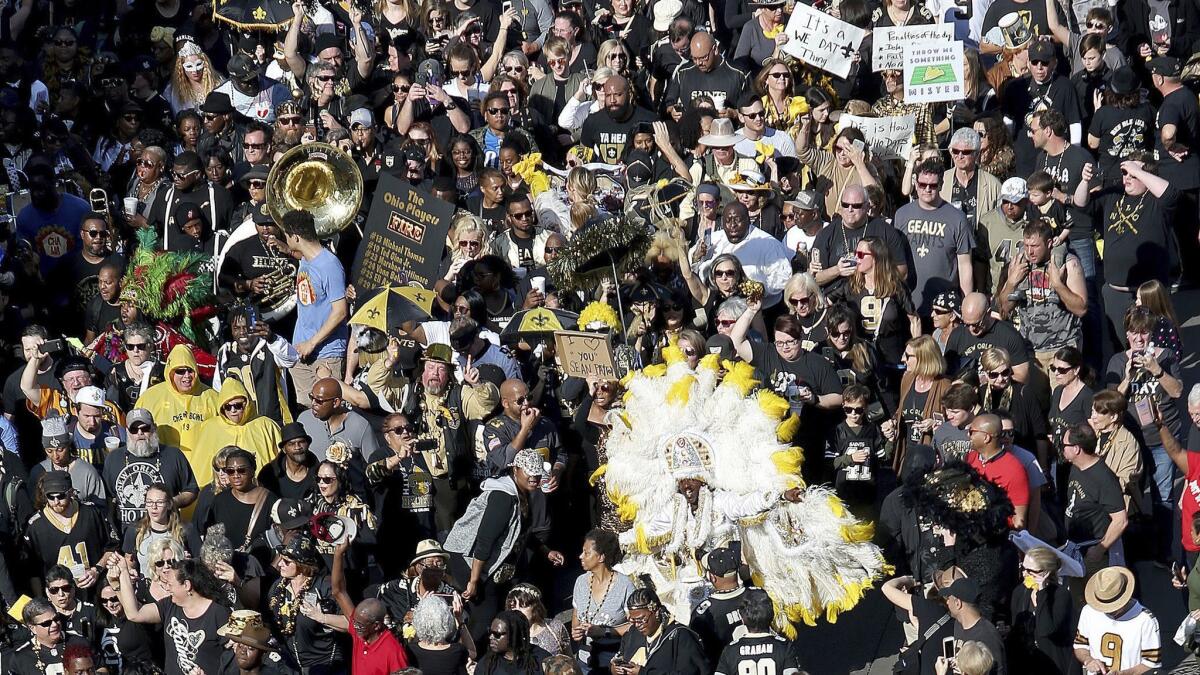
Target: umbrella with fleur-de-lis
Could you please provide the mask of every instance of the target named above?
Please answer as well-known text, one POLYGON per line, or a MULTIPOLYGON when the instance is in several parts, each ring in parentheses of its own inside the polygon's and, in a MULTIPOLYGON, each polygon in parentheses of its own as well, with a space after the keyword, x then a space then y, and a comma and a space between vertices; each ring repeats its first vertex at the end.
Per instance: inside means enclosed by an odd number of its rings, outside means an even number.
POLYGON ((230 24, 244 31, 284 31, 295 16, 290 4, 284 0, 212 0, 213 14, 214 19, 230 24))
POLYGON ((371 327, 393 336, 404 323, 428 320, 431 316, 434 293, 427 289, 393 284, 368 298, 359 297, 360 305, 350 320, 350 324, 371 327))

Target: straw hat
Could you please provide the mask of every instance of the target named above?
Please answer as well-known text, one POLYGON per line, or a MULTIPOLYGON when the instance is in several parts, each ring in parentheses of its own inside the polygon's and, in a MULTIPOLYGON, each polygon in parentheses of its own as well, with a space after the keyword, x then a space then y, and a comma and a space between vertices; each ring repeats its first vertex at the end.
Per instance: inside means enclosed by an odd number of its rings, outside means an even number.
POLYGON ((1115 612, 1127 606, 1133 597, 1135 589, 1135 582, 1133 573, 1125 567, 1111 566, 1102 569, 1093 576, 1087 583, 1085 590, 1085 598, 1088 605, 1098 611, 1105 613, 1115 612))
POLYGON ((270 631, 265 625, 259 612, 248 610, 236 610, 231 613, 227 623, 216 630, 219 636, 264 651, 275 651, 270 645, 270 631))
POLYGON ((702 136, 699 140, 700 143, 708 147, 732 147, 745 139, 741 134, 734 132, 733 123, 731 120, 724 118, 717 118, 712 121, 709 134, 702 136))

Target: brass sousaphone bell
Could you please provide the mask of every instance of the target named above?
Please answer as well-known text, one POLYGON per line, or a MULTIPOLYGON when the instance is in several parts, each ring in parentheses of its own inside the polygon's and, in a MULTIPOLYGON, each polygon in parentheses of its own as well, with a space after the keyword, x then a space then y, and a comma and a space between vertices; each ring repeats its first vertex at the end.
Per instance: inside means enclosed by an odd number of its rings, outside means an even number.
POLYGON ((270 169, 266 184, 266 203, 272 217, 278 224, 286 213, 297 210, 308 211, 313 217, 317 234, 322 239, 327 239, 344 229, 352 222, 358 211, 363 197, 363 178, 354 160, 349 154, 330 144, 317 142, 299 145, 285 153, 270 169))

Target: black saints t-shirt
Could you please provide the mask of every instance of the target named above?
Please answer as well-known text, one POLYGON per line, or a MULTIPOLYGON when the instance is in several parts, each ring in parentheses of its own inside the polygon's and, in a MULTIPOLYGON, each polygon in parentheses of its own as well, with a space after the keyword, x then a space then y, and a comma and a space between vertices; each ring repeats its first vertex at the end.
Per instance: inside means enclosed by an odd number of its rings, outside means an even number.
POLYGON ((1142 103, 1131 109, 1118 108, 1113 106, 1103 106, 1097 110, 1092 120, 1088 134, 1099 139, 1099 145, 1097 151, 1101 176, 1104 183, 1115 183, 1120 181, 1119 164, 1136 151, 1152 149, 1156 137, 1155 112, 1147 103, 1142 103))
POLYGON ((1073 541, 1084 542, 1102 538, 1111 520, 1110 514, 1124 511, 1125 505, 1118 479, 1103 461, 1097 461, 1094 465, 1085 470, 1072 466, 1069 473, 1067 503, 1064 509, 1068 538, 1073 541))
POLYGON ((846 284, 843 297, 846 303, 856 310, 859 317, 859 333, 864 339, 873 340, 885 364, 895 366, 901 362, 905 345, 910 335, 909 315, 917 315, 909 291, 902 285, 895 296, 880 298, 864 289, 857 292, 853 291, 846 284))
MULTIPOLYGON (((800 397, 805 388, 811 389, 815 397, 840 392, 842 388, 836 371, 829 361, 817 354, 803 351, 795 361, 785 361, 772 344, 757 343, 752 345, 753 363, 760 379, 763 383, 788 401, 793 412, 799 413, 801 423, 796 442, 815 458, 822 457, 827 434, 830 428, 828 414, 817 406, 815 398, 809 403, 804 403, 800 397)), ((807 466, 816 462, 808 462, 807 466)))
POLYGON ((1195 94, 1187 87, 1182 87, 1164 97, 1158 110, 1157 125, 1158 130, 1170 124, 1175 126, 1175 142, 1189 151, 1182 162, 1177 161, 1163 146, 1160 133, 1154 133, 1155 147, 1160 164, 1160 175, 1171 182, 1173 187, 1180 190, 1191 189, 1200 185, 1200 158, 1197 154, 1200 150, 1196 143, 1200 140, 1200 105, 1195 94))
POLYGON ((956 327, 947 342, 945 354, 951 373, 963 373, 976 368, 979 356, 989 348, 996 347, 1004 349, 1010 355, 1010 362, 1013 367, 1018 367, 1029 361, 1029 353, 1024 339, 1010 323, 999 321, 994 321, 991 328, 984 334, 978 337, 970 333, 965 325, 956 327))
POLYGON ((973 226, 977 223, 978 193, 978 171, 975 171, 966 185, 962 185, 953 175, 949 179, 952 186, 951 203, 962 211, 966 217, 967 222, 973 226))
POLYGON ((229 609, 213 601, 199 618, 190 618, 168 597, 156 602, 161 620, 160 626, 165 646, 164 670, 167 675, 188 675, 198 666, 204 673, 223 673, 225 667, 232 659, 232 652, 228 652, 224 647, 226 640, 217 635, 217 630, 226 623, 230 615, 229 609))
POLYGON ((1036 83, 1029 74, 1020 78, 1008 81, 1001 91, 1004 115, 1014 122, 1014 147, 1016 155, 1016 175, 1027 176, 1033 172, 1037 152, 1026 131, 1031 125, 1033 113, 1054 108, 1063 114, 1068 126, 1082 122, 1082 108, 1078 100, 1075 88, 1067 78, 1055 75, 1046 83, 1036 83))
POLYGON ((580 141, 584 146, 595 149, 597 161, 609 164, 617 164, 631 145, 633 140, 633 132, 637 125, 644 122, 649 123, 654 121, 658 118, 650 111, 635 106, 628 118, 622 121, 614 118, 606 108, 589 115, 585 120, 581 132, 580 141))
POLYGON ((1055 387, 1051 397, 1051 405, 1048 417, 1048 432, 1053 446, 1058 447, 1067 428, 1072 427, 1087 421, 1090 415, 1095 392, 1089 387, 1084 385, 1071 401, 1064 406, 1062 405, 1063 387, 1055 387))
MULTIPOLYGON (((1043 151, 1038 152, 1036 163, 1037 169, 1044 171, 1054 179, 1058 188, 1068 195, 1073 194, 1081 180, 1084 164, 1093 163, 1093 158, 1089 152, 1076 145, 1068 145, 1064 151, 1056 156, 1052 156, 1043 151)), ((1093 228, 1090 210, 1071 207, 1067 212, 1070 220, 1071 238, 1090 238, 1093 228)), ((1093 177, 1093 185, 1097 179, 1093 177)))
POLYGON ((1168 222, 1180 193, 1174 186, 1169 186, 1162 196, 1157 198, 1148 191, 1136 197, 1126 194, 1120 184, 1101 191, 1092 202, 1093 214, 1102 219, 1105 278, 1113 286, 1135 288, 1146 281, 1156 279, 1165 283, 1168 275, 1168 222))

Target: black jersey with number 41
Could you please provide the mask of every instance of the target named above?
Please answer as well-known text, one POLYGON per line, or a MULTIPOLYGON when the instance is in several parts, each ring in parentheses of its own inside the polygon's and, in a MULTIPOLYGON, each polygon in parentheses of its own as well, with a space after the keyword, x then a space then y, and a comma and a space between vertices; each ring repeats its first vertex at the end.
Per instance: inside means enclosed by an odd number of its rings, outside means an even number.
POLYGON ((782 637, 772 634, 746 634, 724 648, 720 658, 714 675, 795 675, 800 669, 799 660, 793 644, 782 637))

